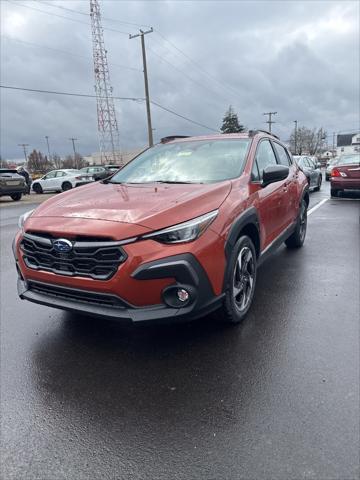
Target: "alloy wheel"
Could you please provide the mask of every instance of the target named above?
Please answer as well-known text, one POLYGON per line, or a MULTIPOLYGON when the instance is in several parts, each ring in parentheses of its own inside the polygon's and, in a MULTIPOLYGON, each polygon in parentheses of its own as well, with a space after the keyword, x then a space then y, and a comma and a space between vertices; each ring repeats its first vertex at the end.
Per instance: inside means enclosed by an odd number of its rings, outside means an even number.
POLYGON ((252 251, 249 247, 243 247, 239 253, 234 271, 233 280, 233 296, 236 308, 242 312, 247 308, 252 296, 254 286, 255 268, 255 263, 252 251))
POLYGON ((301 205, 300 220, 300 236, 301 242, 303 241, 306 233, 307 223, 307 207, 305 202, 303 201, 301 205))

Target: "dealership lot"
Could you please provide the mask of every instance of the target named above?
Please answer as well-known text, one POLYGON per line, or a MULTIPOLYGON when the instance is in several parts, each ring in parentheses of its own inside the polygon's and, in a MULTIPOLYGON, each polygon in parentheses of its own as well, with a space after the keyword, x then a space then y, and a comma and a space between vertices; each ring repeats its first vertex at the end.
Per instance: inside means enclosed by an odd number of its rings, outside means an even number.
POLYGON ((324 182, 322 190, 311 194, 307 239, 302 250, 290 251, 282 247, 261 268, 253 306, 245 322, 239 328, 220 325, 215 315, 190 324, 175 326, 134 328, 87 318, 76 319, 67 313, 18 300, 16 290, 16 273, 11 251, 11 241, 16 231, 18 215, 33 207, 30 200, 1 206, 1 327, 2 477, 8 479, 114 478, 157 479, 181 478, 308 479, 356 479, 359 474, 359 239, 358 223, 360 202, 355 196, 329 200, 329 184, 324 182))

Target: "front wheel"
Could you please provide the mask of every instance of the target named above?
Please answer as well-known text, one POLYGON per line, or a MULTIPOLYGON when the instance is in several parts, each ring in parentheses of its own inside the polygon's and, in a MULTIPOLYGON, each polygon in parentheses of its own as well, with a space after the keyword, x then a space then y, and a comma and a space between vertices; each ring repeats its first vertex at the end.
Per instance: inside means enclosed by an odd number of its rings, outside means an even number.
POLYGON ((12 194, 11 196, 12 200, 17 201, 19 201, 22 197, 22 193, 15 193, 17 194, 12 194))
POLYGON ((33 191, 37 194, 39 194, 43 193, 43 191, 42 186, 38 183, 34 183, 32 187, 33 191))
POLYGON ((305 200, 306 199, 302 199, 301 203, 299 216, 297 222, 295 230, 291 236, 284 242, 288 248, 300 248, 303 244, 305 239, 307 227, 307 204, 305 200))
POLYGON ((223 320, 228 323, 237 324, 241 322, 245 317, 251 305, 253 298, 255 289, 257 269, 256 268, 256 251, 253 243, 248 236, 241 236, 235 245, 229 261, 229 267, 227 275, 225 291, 225 297, 224 304, 221 311, 223 320))

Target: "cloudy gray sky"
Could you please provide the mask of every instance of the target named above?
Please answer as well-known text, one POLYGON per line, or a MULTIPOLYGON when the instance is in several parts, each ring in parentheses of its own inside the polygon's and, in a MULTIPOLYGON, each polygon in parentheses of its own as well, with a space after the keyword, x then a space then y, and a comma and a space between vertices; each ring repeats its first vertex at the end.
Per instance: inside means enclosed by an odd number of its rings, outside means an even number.
MULTIPOLYGON (((294 120, 309 127, 324 127, 332 137, 332 132, 353 131, 359 127, 359 1, 353 1, 230 1, 120 1, 100 0, 110 73, 115 96, 143 98, 144 94, 140 43, 139 39, 129 40, 128 33, 136 33, 140 27, 152 26, 155 32, 146 36, 151 99, 163 106, 214 129, 219 129, 226 108, 232 104, 241 122, 249 128, 266 128, 263 112, 278 111, 273 131, 286 140, 289 136, 294 120)), ((88 14, 89 0, 1 1, 1 85, 89 94, 94 94, 90 17, 58 7, 63 7, 88 14)), ((98 150, 96 110, 95 99, 51 95, 1 89, 1 154, 3 158, 21 158, 19 143, 28 143, 30 147, 46 151, 45 135, 49 136, 52 151, 64 155, 73 151, 68 137, 77 137, 77 150, 84 155, 98 150)), ((122 148, 128 150, 145 145, 147 141, 145 103, 117 99, 116 108, 122 148)), ((209 131, 153 106, 152 111, 155 141, 168 134, 205 134, 209 131)))

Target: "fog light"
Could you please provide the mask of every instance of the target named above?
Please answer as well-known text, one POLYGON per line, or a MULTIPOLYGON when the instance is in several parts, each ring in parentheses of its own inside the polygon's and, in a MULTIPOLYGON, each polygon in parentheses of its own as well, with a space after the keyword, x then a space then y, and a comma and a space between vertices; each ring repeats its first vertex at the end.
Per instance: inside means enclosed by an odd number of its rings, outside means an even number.
POLYGON ((182 288, 177 290, 177 295, 178 299, 182 302, 184 302, 188 301, 189 297, 189 293, 184 289, 183 290, 182 288))

